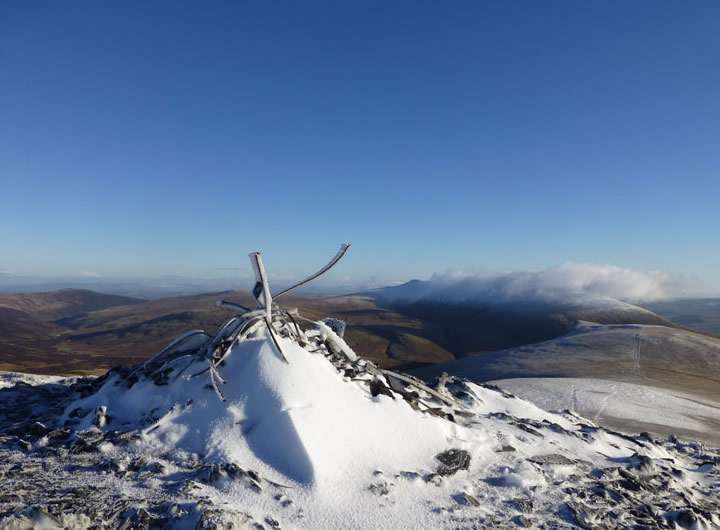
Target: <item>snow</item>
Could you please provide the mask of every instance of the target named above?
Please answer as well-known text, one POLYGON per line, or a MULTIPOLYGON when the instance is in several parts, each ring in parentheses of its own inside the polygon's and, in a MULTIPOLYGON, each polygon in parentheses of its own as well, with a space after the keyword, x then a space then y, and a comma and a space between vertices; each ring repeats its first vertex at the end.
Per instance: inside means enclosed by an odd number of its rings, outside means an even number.
POLYGON ((652 387, 638 384, 587 378, 524 378, 492 381, 492 383, 549 411, 570 409, 594 422, 630 432, 644 430, 660 435, 675 433, 693 432, 701 438, 718 443, 717 430, 720 419, 720 404, 715 401, 675 390, 652 387))
POLYGON ((44 375, 24 373, 14 372, 8 372, 0 371, 0 389, 12 387, 19 382, 34 385, 46 383, 69 384, 77 379, 77 377, 67 377, 44 375))

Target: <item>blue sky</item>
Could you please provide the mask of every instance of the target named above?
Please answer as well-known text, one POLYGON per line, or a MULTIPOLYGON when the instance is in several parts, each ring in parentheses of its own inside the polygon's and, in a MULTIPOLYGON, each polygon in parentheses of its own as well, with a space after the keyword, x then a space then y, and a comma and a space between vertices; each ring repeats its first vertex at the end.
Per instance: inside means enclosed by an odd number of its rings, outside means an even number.
POLYGON ((222 277, 249 271, 247 252, 261 250, 269 269, 279 276, 302 276, 320 267, 345 240, 354 245, 335 277, 388 282, 427 277, 450 268, 476 272, 547 267, 566 262, 595 263, 663 270, 702 281, 709 289, 720 292, 720 4, 714 2, 427 2, 416 1, 250 2, 2 2, 0 8, 0 271, 17 275, 131 277, 169 276, 222 277))

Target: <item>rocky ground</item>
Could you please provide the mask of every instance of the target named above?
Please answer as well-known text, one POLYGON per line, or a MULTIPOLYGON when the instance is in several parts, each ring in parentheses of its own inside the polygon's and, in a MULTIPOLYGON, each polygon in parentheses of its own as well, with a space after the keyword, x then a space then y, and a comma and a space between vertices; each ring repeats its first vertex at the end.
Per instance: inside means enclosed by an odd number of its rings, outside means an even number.
MULTIPOLYGON (((122 431, 99 427, 104 420, 97 415, 94 428, 74 432, 71 418, 66 426, 54 425, 64 403, 93 389, 94 381, 82 378, 71 385, 55 383, 31 385, 20 382, 0 390, 0 528, 267 528, 292 527, 303 518, 304 507, 294 502, 294 488, 263 478, 258 473, 232 463, 208 464, 198 455, 151 457, 138 453, 132 445, 143 434, 136 430, 122 431), (247 510, 226 503, 221 492, 239 487, 264 500, 247 510)), ((522 419, 503 413, 492 413, 483 418, 517 428, 530 440, 542 440, 559 432, 591 443, 599 434, 610 435, 636 446, 636 452, 625 458, 610 459, 604 466, 554 453, 515 458, 516 449, 509 442, 494 449, 514 469, 529 468, 525 476, 541 476, 536 484, 511 484, 501 464, 479 472, 468 472, 473 455, 463 449, 438 454, 432 467, 388 475, 379 470, 366 478, 367 491, 392 518, 395 490, 416 482, 415 488, 435 490, 429 510, 436 513, 441 526, 459 528, 533 527, 540 528, 720 528, 720 452, 697 443, 609 433, 567 412, 564 416, 577 424, 577 430, 569 431, 552 422, 522 419), (647 457, 648 449, 659 449, 669 456, 662 458, 647 457), (473 488, 458 489, 457 476, 473 488)), ((462 393, 463 383, 457 382, 456 391, 462 393)), ((92 411, 79 411, 75 414, 97 414, 92 411)))

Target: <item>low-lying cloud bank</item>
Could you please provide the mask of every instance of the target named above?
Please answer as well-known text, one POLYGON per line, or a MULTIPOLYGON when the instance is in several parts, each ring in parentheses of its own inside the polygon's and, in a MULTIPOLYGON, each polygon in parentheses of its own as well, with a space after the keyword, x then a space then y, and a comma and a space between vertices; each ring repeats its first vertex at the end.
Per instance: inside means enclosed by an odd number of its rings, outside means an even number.
POLYGON ((458 302, 537 300, 552 302, 578 301, 610 298, 630 302, 644 302, 672 298, 680 293, 679 281, 670 273, 654 270, 641 270, 610 265, 568 263, 557 266, 538 270, 489 273, 468 273, 460 271, 451 271, 441 274, 435 274, 428 282, 415 282, 398 287, 395 293, 388 293, 391 297, 408 300, 431 299, 458 302))

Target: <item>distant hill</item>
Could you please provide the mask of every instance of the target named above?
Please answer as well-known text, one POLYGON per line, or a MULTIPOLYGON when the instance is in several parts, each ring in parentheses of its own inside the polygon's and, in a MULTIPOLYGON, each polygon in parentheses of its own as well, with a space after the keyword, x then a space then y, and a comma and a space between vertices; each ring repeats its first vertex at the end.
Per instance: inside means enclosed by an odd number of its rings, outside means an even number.
MULTIPOLYGON (((215 302, 221 298, 247 306, 254 306, 252 296, 246 291, 231 291, 211 294, 163 298, 147 301, 86 291, 64 290, 55 292, 23 295, 2 295, 5 303, 24 310, 0 307, 0 328, 4 327, 12 332, 0 336, 0 369, 52 374, 100 373, 115 365, 134 363, 151 357, 176 337, 189 330, 198 328, 213 331, 234 312, 216 307, 215 302)), ((298 307, 303 317, 318 319, 328 316, 342 319, 347 322, 346 340, 366 357, 387 368, 447 361, 454 356, 431 338, 442 333, 426 323, 377 306, 371 299, 362 297, 287 296, 282 299, 282 307, 298 307)))
MULTIPOLYGON (((61 319, 115 306, 142 304, 143 300, 76 289, 65 289, 58 291, 43 293, 17 294, 0 294, 0 369, 11 370, 22 368, 32 371, 51 366, 50 370, 43 373, 62 373, 72 370, 73 358, 61 346, 65 328, 55 322, 61 319)), ((86 367, 80 373, 88 371, 86 367)))
POLYGON ((48 321, 74 316, 79 314, 103 309, 114 306, 139 304, 145 302, 144 300, 122 296, 100 293, 83 289, 64 289, 56 291, 39 293, 15 294, 0 294, 0 307, 22 311, 37 318, 48 321))
POLYGON ((681 327, 653 313, 640 307, 609 298, 600 297, 580 299, 547 299, 540 297, 519 298, 486 296, 473 298, 472 293, 464 290, 462 284, 455 284, 445 288, 439 288, 432 283, 415 280, 399 286, 375 290, 365 294, 372 297, 378 305, 391 308, 399 313, 433 323, 442 328, 444 336, 439 341, 457 357, 489 352, 548 340, 561 336, 573 327, 575 321, 582 320, 603 324, 639 324, 681 327))
MULTIPOLYGON (((680 327, 647 310, 610 299, 550 303, 537 300, 503 304, 439 301, 398 297, 397 293, 412 293, 424 282, 410 282, 404 285, 351 296, 287 296, 280 300, 283 307, 297 307, 302 315, 311 319, 334 317, 347 321, 346 339, 355 350, 383 367, 407 370, 419 366, 449 361, 455 358, 536 343, 563 335, 580 319, 605 324, 648 324, 680 327)), ((47 293, 0 295, 0 369, 51 374, 99 373, 115 365, 134 363, 151 357, 176 337, 191 329, 215 330, 234 311, 215 307, 215 302, 222 298, 247 306, 255 304, 246 290, 144 300, 82 290, 66 289, 47 293)))
POLYGON ((643 307, 660 315, 677 324, 710 334, 720 336, 720 298, 687 298, 673 300, 661 301, 643 304, 643 307))
POLYGON ((0 306, 0 336, 2 341, 15 340, 20 340, 47 339, 60 331, 58 327, 24 311, 0 306))
POLYGON ((659 326, 637 325, 601 325, 581 321, 560 337, 536 344, 532 344, 420 368, 412 373, 428 381, 444 372, 478 382, 515 378, 537 377, 588 378, 601 379, 674 389, 719 399, 720 393, 720 339, 684 330, 659 326))

